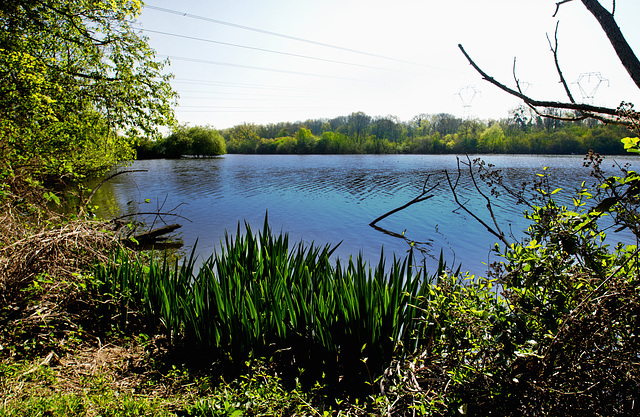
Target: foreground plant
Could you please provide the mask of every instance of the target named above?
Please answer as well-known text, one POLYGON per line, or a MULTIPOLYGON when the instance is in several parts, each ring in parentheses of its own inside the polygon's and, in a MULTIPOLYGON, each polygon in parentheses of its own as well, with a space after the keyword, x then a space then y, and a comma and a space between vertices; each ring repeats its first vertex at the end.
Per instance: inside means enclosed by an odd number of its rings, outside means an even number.
POLYGON ((127 323, 127 315, 136 310, 161 326, 169 337, 179 345, 191 347, 204 361, 222 359, 240 363, 251 357, 266 357, 287 365, 286 372, 312 384, 318 380, 328 384, 362 391, 362 382, 369 384, 368 393, 375 392, 374 384, 395 355, 414 351, 418 348, 421 323, 416 319, 420 312, 411 306, 414 299, 424 295, 429 287, 429 280, 423 269, 414 267, 412 254, 403 260, 395 259, 389 268, 385 267, 384 256, 373 271, 359 258, 343 266, 339 260, 334 266, 330 259, 333 248, 298 245, 292 249, 286 235, 274 236, 265 220, 263 231, 256 236, 246 224, 246 234, 242 234, 239 226, 235 239, 227 235, 222 252, 208 259, 194 275, 193 258, 180 265, 152 261, 149 267, 121 258, 114 267, 100 267, 97 271, 98 291, 114 302, 113 315, 118 317, 123 328, 127 323))
POLYGON ((640 366, 637 360, 640 349, 638 314, 640 310, 640 280, 637 217, 639 201, 637 197, 638 173, 621 166, 621 176, 605 176, 599 168, 602 158, 594 153, 586 157, 587 165, 595 165, 594 172, 599 184, 594 190, 582 185, 571 200, 561 190, 553 187, 546 169, 535 186, 537 197, 525 200, 532 202, 525 216, 532 222, 522 241, 495 247, 504 260, 494 266, 492 281, 482 278, 463 283, 455 278, 441 278, 426 297, 419 297, 415 305, 422 310, 429 342, 420 354, 399 362, 385 374, 384 383, 389 393, 390 410, 413 408, 436 415, 463 413, 474 415, 584 415, 637 414, 640 388, 640 366))

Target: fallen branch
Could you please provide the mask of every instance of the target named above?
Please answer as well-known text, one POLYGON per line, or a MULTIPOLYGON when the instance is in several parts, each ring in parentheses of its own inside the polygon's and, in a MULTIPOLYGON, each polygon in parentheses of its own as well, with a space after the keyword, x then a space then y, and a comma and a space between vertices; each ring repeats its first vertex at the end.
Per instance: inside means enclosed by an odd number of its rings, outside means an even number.
POLYGON ((133 237, 141 243, 149 241, 156 240, 162 236, 172 232, 182 227, 179 223, 165 226, 149 231, 138 234, 133 237))
MULTIPOLYGON (((372 221, 369 226, 376 228, 376 224, 383 219, 412 205, 429 199, 433 197, 433 194, 427 194, 439 186, 439 182, 430 188, 426 189, 427 184, 430 176, 428 176, 423 186, 423 190, 421 194, 412 200, 405 204, 386 213, 372 221)), ((389 234, 394 234, 390 232, 389 234)))
POLYGON ((494 229, 466 207, 459 199, 456 190, 458 184, 461 176, 460 159, 457 157, 458 165, 458 173, 454 183, 452 181, 448 171, 445 170, 445 174, 451 191, 458 206, 482 225, 491 233, 507 245, 509 244, 499 226, 493 210, 490 198, 479 188, 472 170, 471 161, 467 155, 470 177, 476 190, 487 202, 486 207, 489 212, 495 227, 494 229))
POLYGON ((152 247, 152 246, 157 249, 172 248, 179 248, 183 246, 182 240, 173 242, 167 241, 169 237, 164 235, 170 234, 183 226, 179 224, 173 224, 161 227, 145 232, 140 233, 129 238, 122 243, 133 249, 142 249, 152 247))
POLYGON ((388 212, 380 216, 368 224, 376 230, 393 237, 398 238, 403 240, 412 247, 415 247, 423 253, 428 253, 427 249, 424 249, 419 246, 430 246, 431 242, 414 241, 406 237, 404 233, 397 233, 384 228, 377 225, 378 222, 393 214, 403 210, 412 205, 432 198, 434 195, 429 193, 439 186, 439 182, 428 189, 426 187, 430 177, 429 175, 424 182, 421 194, 407 203, 388 212))

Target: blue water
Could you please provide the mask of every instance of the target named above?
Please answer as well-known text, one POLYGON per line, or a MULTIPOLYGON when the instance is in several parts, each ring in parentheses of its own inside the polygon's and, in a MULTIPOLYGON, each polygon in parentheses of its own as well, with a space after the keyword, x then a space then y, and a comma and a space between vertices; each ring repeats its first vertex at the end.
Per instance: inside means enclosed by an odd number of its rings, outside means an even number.
MULTIPOLYGON (((427 188, 435 186, 430 199, 414 205, 381 221, 378 226, 411 240, 421 242, 418 246, 425 250, 427 266, 435 269, 441 249, 449 264, 462 264, 463 269, 482 275, 486 274, 486 263, 496 259, 490 252, 497 239, 455 204, 444 173, 446 169, 454 179, 457 172, 457 157, 449 155, 347 155, 341 156, 299 155, 226 155, 215 159, 155 160, 137 161, 127 169, 143 169, 149 171, 117 176, 103 192, 114 193, 115 205, 111 213, 169 211, 181 217, 165 216, 165 223, 181 223, 180 235, 185 243, 185 251, 189 251, 197 239, 197 254, 201 260, 220 248, 220 241, 226 231, 235 234, 238 223, 247 221, 254 230, 260 230, 267 212, 272 229, 289 233, 291 241, 321 244, 341 244, 335 254, 342 259, 361 253, 370 262, 377 263, 382 249, 388 259, 405 255, 409 247, 406 241, 370 227, 369 223, 379 216, 410 201, 421 193, 428 177, 427 188)), ((569 190, 579 187, 582 181, 593 182, 581 156, 510 156, 484 155, 483 159, 501 169, 506 182, 515 188, 525 180, 532 180, 546 165, 555 178, 554 186, 569 190)), ((515 199, 504 194, 493 200, 497 220, 505 233, 519 239, 528 224, 521 214, 527 207, 515 204, 515 199)), ((486 222, 492 223, 484 200, 474 189, 465 172, 457 188, 460 201, 486 222)), ((616 157, 621 162, 636 162, 632 157, 616 157)))

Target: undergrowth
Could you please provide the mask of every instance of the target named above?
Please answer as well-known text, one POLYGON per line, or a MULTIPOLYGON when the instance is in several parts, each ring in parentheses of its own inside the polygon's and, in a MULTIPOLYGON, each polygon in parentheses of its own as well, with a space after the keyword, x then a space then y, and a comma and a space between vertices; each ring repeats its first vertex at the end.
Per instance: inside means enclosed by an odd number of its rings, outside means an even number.
POLYGON ((594 190, 582 185, 567 206, 557 203, 546 171, 540 177, 525 215, 532 222, 523 240, 494 249, 502 258, 488 279, 449 272, 443 264, 432 276, 410 256, 385 265, 384 256, 374 269, 357 258, 346 263, 329 261, 333 248, 289 244, 286 234, 273 235, 266 221, 261 233, 238 230, 235 237, 226 236, 222 249, 195 271, 193 258, 177 263, 166 258, 133 256, 124 249, 102 250, 99 259, 82 246, 108 240, 114 234, 97 223, 74 220, 57 224, 31 218, 20 201, 7 202, 12 225, 4 226, 0 254, 7 266, 27 260, 28 268, 3 276, 0 315, 0 415, 174 415, 178 416, 303 415, 637 415, 640 389, 639 285, 638 174, 623 167, 621 176, 603 177, 599 155, 586 156, 600 185, 594 190), (628 230, 635 242, 608 244, 609 229, 628 230))

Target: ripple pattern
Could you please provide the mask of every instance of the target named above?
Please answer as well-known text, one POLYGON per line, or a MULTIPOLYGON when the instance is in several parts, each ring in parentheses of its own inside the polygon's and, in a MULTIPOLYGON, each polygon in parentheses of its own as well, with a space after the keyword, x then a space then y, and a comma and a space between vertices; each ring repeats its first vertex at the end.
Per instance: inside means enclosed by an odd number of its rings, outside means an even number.
MULTIPOLYGON (((436 255, 443 249, 448 260, 463 261, 466 269, 481 273, 495 239, 455 205, 445 175, 446 170, 455 178, 457 165, 456 156, 376 155, 305 156, 285 155, 228 155, 219 158, 198 159, 135 161, 133 169, 148 169, 146 173, 116 177, 112 189, 122 213, 133 208, 143 209, 147 203, 166 210, 179 206, 177 212, 191 221, 183 223, 182 234, 187 245, 192 245, 197 238, 200 257, 206 257, 219 248, 219 242, 225 231, 235 232, 239 222, 247 221, 258 231, 267 212, 273 229, 290 233, 292 240, 314 241, 320 244, 342 242, 337 253, 342 258, 362 252, 367 259, 377 263, 382 247, 389 257, 393 252, 401 256, 409 249, 406 242, 379 232, 368 226, 369 222, 388 211, 402 205, 419 195, 428 177, 428 187, 439 184, 433 191, 434 197, 387 218, 379 225, 417 241, 430 242, 436 255)), ((488 155, 483 159, 499 168, 510 187, 519 188, 523 181, 529 181, 547 165, 556 178, 555 186, 571 190, 579 186, 582 181, 589 181, 589 170, 582 168, 582 157, 518 156, 502 156, 488 155)), ((495 202, 497 216, 504 229, 512 230, 517 237, 527 225, 522 216, 525 207, 516 204, 516 199, 503 193, 495 202)), ((485 202, 478 194, 468 176, 463 174, 458 183, 457 191, 460 198, 470 209, 486 218, 485 202)), ((622 158, 623 162, 636 161, 622 158)))

